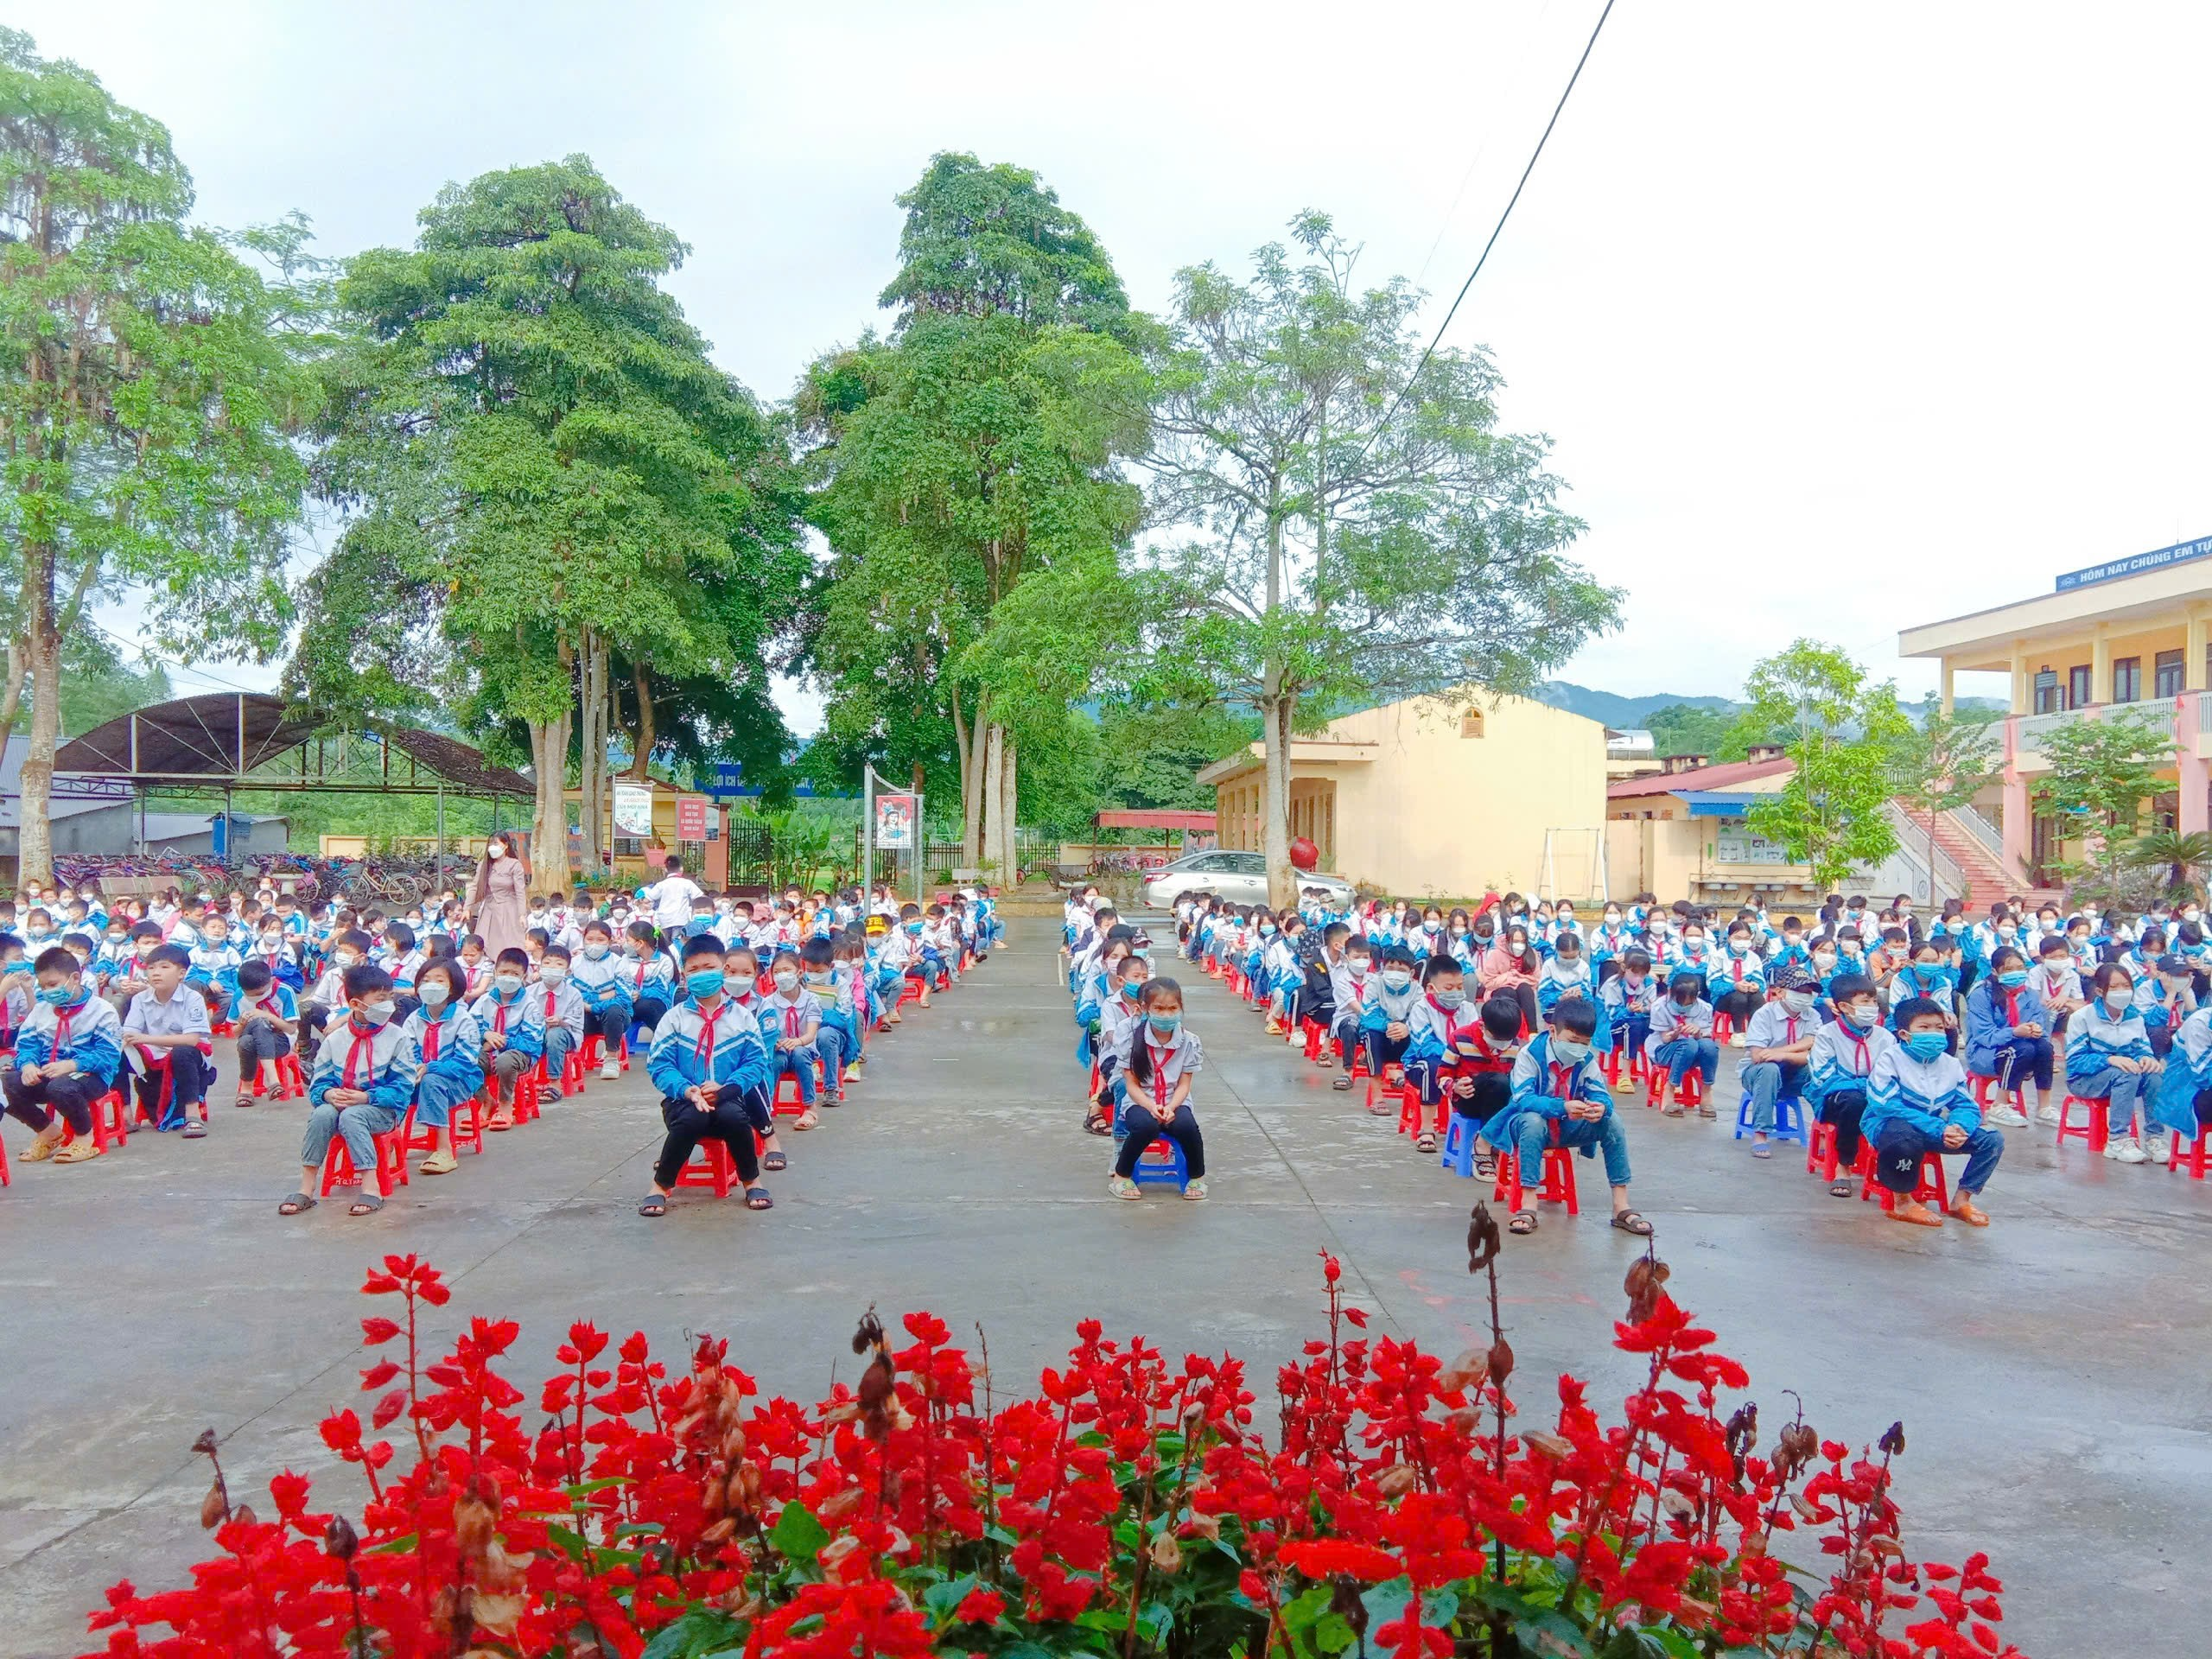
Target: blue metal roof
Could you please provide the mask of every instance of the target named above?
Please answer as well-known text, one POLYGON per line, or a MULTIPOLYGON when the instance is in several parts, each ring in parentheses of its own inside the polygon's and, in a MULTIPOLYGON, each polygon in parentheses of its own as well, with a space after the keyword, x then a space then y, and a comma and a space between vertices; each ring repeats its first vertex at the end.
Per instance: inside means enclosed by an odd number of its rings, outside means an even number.
POLYGON ((1672 792, 1675 798, 1688 804, 1690 817, 1738 817, 1744 816, 1749 806, 1760 798, 1757 793, 1745 791, 1684 790, 1672 792))

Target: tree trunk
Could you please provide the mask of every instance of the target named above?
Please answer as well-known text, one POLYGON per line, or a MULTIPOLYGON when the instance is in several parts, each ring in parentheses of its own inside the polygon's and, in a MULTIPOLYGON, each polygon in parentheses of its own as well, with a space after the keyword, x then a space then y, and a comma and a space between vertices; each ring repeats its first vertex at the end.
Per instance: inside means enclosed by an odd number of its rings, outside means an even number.
POLYGON ((1005 728, 994 722, 986 728, 982 796, 982 831, 976 855, 969 865, 995 864, 1002 868, 1006 824, 1003 811, 1005 791, 1005 766, 1007 747, 1005 728))
POLYGON ((583 880, 596 884, 604 868, 602 855, 607 847, 607 789, 605 721, 606 695, 605 647, 594 632, 586 629, 576 650, 577 722, 579 756, 579 839, 583 880))
POLYGON ((632 667, 633 686, 639 709, 632 763, 627 776, 640 783, 649 782, 649 759, 657 742, 657 728, 650 687, 650 673, 645 663, 633 663, 632 667))
POLYGON ((952 700, 963 806, 963 863, 972 868, 983 857, 985 804, 984 783, 984 744, 989 699, 988 692, 979 694, 971 726, 962 715, 956 688, 952 700))
POLYGON ((1002 842, 998 867, 991 877, 995 883, 1009 884, 1014 880, 1019 855, 1018 822, 1017 745, 1009 731, 1004 741, 1002 808, 1000 817, 1002 842))
POLYGON ((6 641, 5 651, 7 683, 0 690, 0 735, 11 733, 21 703, 25 663, 27 653, 25 641, 17 636, 6 641))
POLYGON ((1271 907, 1280 911, 1295 902, 1295 875, 1289 859, 1288 801, 1290 779, 1290 739, 1295 701, 1293 696, 1281 696, 1262 702, 1264 756, 1263 842, 1271 907))
POLYGON ((23 622, 29 657, 31 707, 26 754, 21 768, 17 886, 35 880, 50 887, 53 882, 52 857, 51 787, 59 731, 60 637, 54 613, 54 556, 51 548, 26 547, 23 622))
POLYGON ((536 892, 550 895, 568 890, 567 818, 564 798, 566 763, 571 717, 564 712, 555 722, 529 724, 535 787, 530 845, 531 888, 536 892))

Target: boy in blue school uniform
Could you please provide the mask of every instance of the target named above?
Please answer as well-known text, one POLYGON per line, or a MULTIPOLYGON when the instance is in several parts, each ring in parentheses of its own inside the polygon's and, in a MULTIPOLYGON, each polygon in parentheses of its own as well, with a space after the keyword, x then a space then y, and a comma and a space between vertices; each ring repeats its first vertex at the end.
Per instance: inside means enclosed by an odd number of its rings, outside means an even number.
POLYGON ((516 946, 502 950, 495 960, 487 988, 469 1009, 478 1030, 482 1068, 493 1109, 486 1128, 502 1131, 513 1128, 513 1089, 516 1083, 543 1054, 544 1032, 540 1001, 531 995, 527 983, 530 967, 528 952, 516 946))
POLYGON ((1631 1170, 1625 1133, 1592 1047, 1598 1011, 1587 999, 1573 996, 1554 1005, 1543 1034, 1533 1039, 1513 1063, 1509 1103, 1482 1129, 1482 1141, 1516 1154, 1526 1206, 1509 1218, 1509 1231, 1522 1236, 1537 1230, 1535 1195, 1541 1185, 1543 1155, 1549 1147, 1565 1147, 1591 1156, 1602 1153, 1612 1198, 1612 1226, 1641 1237, 1651 1235, 1652 1225, 1628 1204, 1631 1170))
POLYGON ((228 922, 219 913, 208 913, 198 931, 195 943, 188 946, 191 964, 187 982, 202 994, 207 1003, 211 1019, 218 1024, 232 1020, 238 998, 237 974, 244 958, 228 938, 228 922))
MULTIPOLYGON (((1411 1035, 1412 1010, 1423 995, 1415 983, 1414 966, 1410 951, 1402 945, 1391 945, 1383 951, 1382 971, 1365 986, 1359 1024, 1371 1077, 1381 1079, 1387 1066, 1402 1063, 1411 1035)), ((1373 1109, 1380 1116, 1390 1109, 1386 1101, 1378 1098, 1373 1109)))
POLYGON ((725 993, 724 949, 711 936, 694 936, 683 947, 683 999, 663 1017, 649 1045, 645 1070, 662 1094, 661 1109, 667 1132, 649 1192, 638 1208, 641 1217, 661 1217, 682 1170, 700 1141, 713 1139, 725 1144, 744 1189, 747 1208, 763 1211, 773 1206, 770 1192, 760 1182, 755 1135, 761 1128, 756 1103, 765 1096, 769 1062, 756 1020, 725 993))
POLYGON ((33 1145, 23 1155, 25 1161, 81 1162, 100 1155, 92 1133, 93 1104, 111 1088, 121 1065, 120 1022, 112 1005, 92 995, 77 957, 65 949, 53 946, 40 953, 33 963, 36 986, 33 1005, 16 1038, 15 1053, 0 1077, 7 1113, 36 1130, 33 1145), (65 1128, 76 1137, 63 1146, 65 1128))
POLYGON ((1830 1195, 1847 1198, 1854 1192, 1850 1173, 1858 1162, 1862 1144, 1861 1124, 1875 1064, 1897 1043, 1894 1035, 1882 1025, 1877 989, 1872 981, 1863 976, 1838 975, 1828 986, 1837 1018, 1821 1027, 1814 1039, 1803 1098, 1821 1122, 1834 1128, 1839 1169, 1830 1195))
MULTIPOLYGON (((1643 946, 1630 946, 1618 957, 1617 972, 1603 980, 1599 998, 1614 1042, 1627 1056, 1641 1055, 1651 1029, 1652 1011, 1659 991, 1652 974, 1652 957, 1643 946)), ((1632 1093, 1637 1085, 1624 1066, 1616 1092, 1632 1093)))
POLYGON ((391 978, 382 968, 362 963, 346 970, 344 981, 346 1016, 332 1020, 318 1050, 308 1086, 309 1113, 302 1149, 302 1171, 297 1189, 279 1205, 280 1215, 297 1215, 316 1205, 313 1192, 334 1137, 342 1139, 364 1184, 347 1211, 353 1217, 372 1215, 384 1207, 385 1197, 370 1190, 377 1168, 374 1138, 398 1128, 414 1094, 414 1080, 402 1069, 403 1032, 395 1018, 396 1004, 391 978))
POLYGON ((238 971, 239 997, 236 1046, 238 1070, 235 1104, 242 1108, 251 1104, 251 1085, 258 1076, 267 1093, 275 1093, 275 1062, 289 1054, 299 1029, 297 1004, 291 989, 276 980, 268 963, 258 957, 242 965, 238 971))
POLYGON ((632 1023, 632 978, 626 959, 613 953, 614 930, 607 922, 594 918, 583 924, 581 956, 572 961, 569 981, 584 1005, 585 1036, 598 1035, 601 1043, 601 1077, 611 1080, 620 1076, 620 1052, 632 1023))
POLYGON ((1813 1009, 1815 988, 1810 975, 1794 966, 1777 970, 1773 979, 1779 996, 1757 1008, 1746 1030, 1746 1062, 1738 1076, 1741 1090, 1752 1103, 1751 1156, 1759 1160, 1772 1157, 1770 1135, 1774 1126, 1776 1101, 1787 1095, 1803 1102, 1814 1044, 1821 1022, 1813 1009))
POLYGON ((1859 1128, 1874 1149, 1876 1179, 1893 1195, 1889 1214, 1896 1222, 1939 1227, 1942 1219, 1914 1198, 1923 1160, 1929 1153, 1964 1153, 1967 1157, 1948 1212, 1970 1227, 1987 1226, 1987 1216, 1974 1203, 1996 1170, 2005 1146, 2000 1132, 1984 1126, 1959 1061, 1949 1051, 1953 1039, 1945 1010, 1926 998, 1910 998, 1900 1010, 1898 1041, 1876 1061, 1859 1128))

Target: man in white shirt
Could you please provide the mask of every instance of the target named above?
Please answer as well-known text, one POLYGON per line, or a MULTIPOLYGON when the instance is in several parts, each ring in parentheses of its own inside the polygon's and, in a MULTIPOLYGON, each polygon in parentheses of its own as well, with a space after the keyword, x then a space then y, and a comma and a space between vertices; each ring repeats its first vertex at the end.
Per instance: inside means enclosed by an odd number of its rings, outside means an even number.
POLYGON ((705 896, 702 889, 686 877, 681 859, 671 857, 667 861, 663 880, 643 891, 643 896, 652 904, 655 925, 664 931, 681 935, 690 926, 695 901, 705 896))

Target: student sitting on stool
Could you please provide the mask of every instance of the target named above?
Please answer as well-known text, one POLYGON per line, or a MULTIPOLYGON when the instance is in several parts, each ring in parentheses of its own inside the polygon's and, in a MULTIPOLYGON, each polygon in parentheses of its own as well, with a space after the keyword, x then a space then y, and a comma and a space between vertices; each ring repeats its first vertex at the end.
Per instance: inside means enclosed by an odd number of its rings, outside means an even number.
POLYGON ((1535 1196, 1542 1185, 1544 1154, 1554 1145, 1590 1154, 1602 1153, 1612 1194, 1613 1227, 1643 1237, 1652 1233, 1651 1224, 1628 1205, 1630 1166, 1624 1129, 1614 1110, 1611 1091, 1595 1060, 1592 1042, 1597 1026, 1597 1010, 1586 998, 1573 997, 1554 1005, 1546 1032, 1522 1051, 1512 1069, 1509 1104, 1483 1129, 1484 1141, 1516 1154, 1524 1205, 1509 1218, 1509 1231, 1522 1236, 1536 1230, 1535 1196))
POLYGON ((1987 1226, 1987 1217, 1974 1202, 1998 1166, 2005 1146, 2000 1132, 1984 1127, 1959 1060, 1949 1052, 1953 1039, 1946 1010, 1926 998, 1910 998, 1891 1010, 1899 1040, 1875 1062, 1860 1130, 1874 1147, 1876 1179, 1892 1193, 1891 1219, 1921 1226, 1941 1226, 1942 1219, 1914 1198, 1926 1154, 1965 1152, 1967 1160, 1949 1208, 1950 1215, 1973 1227, 1987 1226))
POLYGON ((1751 1156, 1764 1160, 1772 1155, 1769 1135, 1774 1126, 1776 1100, 1786 1095, 1802 1099, 1814 1041, 1821 1022, 1812 1011, 1815 986, 1810 975, 1793 965, 1777 969, 1772 980, 1781 995, 1775 1000, 1758 1006, 1746 1028, 1747 1061, 1738 1078, 1743 1091, 1752 1101, 1751 1156))

